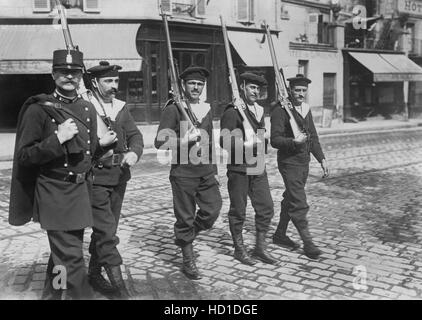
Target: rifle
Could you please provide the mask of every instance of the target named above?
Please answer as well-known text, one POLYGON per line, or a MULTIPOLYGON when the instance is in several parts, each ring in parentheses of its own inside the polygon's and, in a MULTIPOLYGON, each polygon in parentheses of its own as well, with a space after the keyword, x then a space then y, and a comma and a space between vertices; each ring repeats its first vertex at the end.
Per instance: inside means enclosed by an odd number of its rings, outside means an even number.
MULTIPOLYGON (((79 47, 74 45, 72 39, 69 27, 67 22, 67 18, 65 14, 65 11, 60 1, 61 0, 56 0, 56 6, 60 15, 61 25, 67 50, 74 50, 79 51, 79 47)), ((83 64, 83 80, 79 83, 78 93, 82 96, 84 100, 92 102, 91 98, 92 92, 92 84, 84 63, 83 64)), ((109 123, 106 124, 102 118, 97 115, 97 133, 100 138, 108 131, 112 130, 111 124, 109 123)))
POLYGON ((295 138, 304 133, 299 127, 293 115, 291 110, 293 107, 290 100, 288 88, 287 87, 282 69, 279 68, 272 38, 268 25, 264 22, 264 26, 266 31, 271 57, 273 63, 275 75, 276 84, 278 93, 278 99, 283 109, 285 109, 289 116, 289 121, 295 138))
MULTIPOLYGON (((65 11, 60 1, 61 0, 56 0, 56 5, 59 14, 66 47, 67 50, 74 50, 79 51, 79 48, 73 44, 73 42, 70 31, 67 21, 67 17, 66 16, 65 11)), ((85 65, 83 63, 83 81, 80 83, 78 92, 84 97, 84 99, 89 101, 88 94, 88 90, 86 89, 92 90, 92 85, 88 75, 86 69, 85 65)))
POLYGON ((226 55, 229 73, 229 81, 231 85, 232 93, 233 105, 238 111, 242 119, 242 123, 244 128, 245 134, 245 142, 254 140, 255 133, 252 126, 249 121, 244 111, 246 108, 246 106, 240 95, 236 78, 233 65, 233 62, 230 49, 229 42, 226 25, 223 19, 222 15, 220 15, 220 19, 223 33, 226 55))
POLYGON ((165 29, 166 38, 168 54, 168 58, 170 75, 172 91, 172 99, 175 104, 179 110, 181 114, 183 119, 188 122, 188 130, 192 130, 196 131, 197 127, 192 120, 191 116, 188 113, 192 114, 189 103, 183 94, 183 91, 180 85, 178 78, 174 61, 171 43, 170 38, 167 16, 163 11, 160 5, 160 14, 162 17, 165 29))

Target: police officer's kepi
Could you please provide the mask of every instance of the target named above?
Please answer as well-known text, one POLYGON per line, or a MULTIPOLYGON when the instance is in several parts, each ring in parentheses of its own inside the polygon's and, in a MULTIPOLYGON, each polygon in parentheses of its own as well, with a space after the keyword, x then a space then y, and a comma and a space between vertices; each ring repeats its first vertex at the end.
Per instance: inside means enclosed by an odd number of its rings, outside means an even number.
POLYGON ((118 76, 118 71, 122 69, 122 67, 117 65, 112 65, 107 61, 100 61, 99 65, 93 67, 87 70, 91 77, 95 78, 116 77, 118 76))
POLYGON ((79 51, 75 50, 55 50, 53 53, 53 69, 71 69, 82 70, 83 68, 83 53, 79 51))
POLYGON ((312 82, 311 80, 307 78, 302 74, 298 74, 294 77, 286 79, 289 81, 291 87, 294 86, 308 86, 308 84, 312 82))
POLYGON ((260 86, 264 86, 267 85, 267 81, 266 80, 263 76, 256 74, 252 72, 245 72, 240 75, 240 79, 243 81, 247 83, 252 83, 256 84, 260 86))
POLYGON ((187 68, 179 75, 179 78, 184 80, 185 81, 192 80, 196 80, 205 82, 210 73, 209 72, 206 68, 196 66, 192 66, 187 68))

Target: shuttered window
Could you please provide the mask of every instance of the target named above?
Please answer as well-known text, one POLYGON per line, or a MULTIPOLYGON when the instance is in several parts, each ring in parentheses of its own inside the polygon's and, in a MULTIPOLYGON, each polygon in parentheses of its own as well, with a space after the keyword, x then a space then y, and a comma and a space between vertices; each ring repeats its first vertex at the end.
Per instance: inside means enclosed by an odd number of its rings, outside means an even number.
POLYGON ((33 0, 33 11, 36 12, 49 12, 51 11, 50 0, 33 0))
POLYGON ((326 107, 330 107, 335 105, 336 103, 336 74, 334 73, 323 73, 323 106, 326 107))
POLYGON ((161 0, 161 7, 163 12, 171 14, 172 8, 172 0, 161 0))
POLYGON ((206 0, 196 0, 196 15, 199 16, 204 16, 206 12, 206 0))
POLYGON ((100 0, 84 0, 83 7, 84 5, 84 11, 87 12, 99 12, 100 10, 100 0))
POLYGON ((237 0, 237 17, 238 21, 245 22, 250 22, 254 21, 255 7, 254 9, 255 1, 253 0, 237 0))

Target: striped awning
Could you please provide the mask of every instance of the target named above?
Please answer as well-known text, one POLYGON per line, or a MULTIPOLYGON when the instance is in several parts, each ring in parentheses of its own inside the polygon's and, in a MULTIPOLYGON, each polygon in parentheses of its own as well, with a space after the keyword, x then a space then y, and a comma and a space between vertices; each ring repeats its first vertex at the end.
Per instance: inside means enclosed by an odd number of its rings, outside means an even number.
POLYGON ((370 71, 373 72, 374 82, 391 82, 414 81, 422 81, 422 68, 403 54, 368 53, 360 52, 349 52, 349 54, 370 71))

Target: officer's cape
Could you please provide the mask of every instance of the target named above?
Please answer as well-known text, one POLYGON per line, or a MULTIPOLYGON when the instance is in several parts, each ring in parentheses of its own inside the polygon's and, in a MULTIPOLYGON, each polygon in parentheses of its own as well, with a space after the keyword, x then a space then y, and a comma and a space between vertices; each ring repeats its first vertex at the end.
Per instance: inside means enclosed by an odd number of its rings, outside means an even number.
MULTIPOLYGON (((48 101, 52 98, 45 94, 35 96, 31 97, 26 101, 22 107, 18 117, 17 130, 14 153, 13 162, 9 209, 9 224, 16 226, 20 226, 29 222, 33 217, 34 191, 39 168, 37 167, 27 167, 19 165, 17 157, 18 148, 18 144, 22 130, 22 119, 24 114, 30 105, 35 104, 39 104, 43 106, 44 110, 50 117, 55 119, 57 123, 61 123, 67 118, 63 115, 63 111, 53 107, 54 101, 48 101)), ((84 151, 77 142, 78 136, 76 136, 65 144, 68 153, 78 153, 84 151)), ((34 221, 37 221, 37 217, 34 217, 34 221)))

